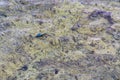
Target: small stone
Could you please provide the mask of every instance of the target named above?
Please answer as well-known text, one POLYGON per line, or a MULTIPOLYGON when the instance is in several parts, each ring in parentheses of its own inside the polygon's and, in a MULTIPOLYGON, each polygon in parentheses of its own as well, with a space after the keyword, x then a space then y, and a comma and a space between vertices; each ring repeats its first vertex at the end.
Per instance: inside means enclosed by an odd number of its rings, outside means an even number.
POLYGON ((55 69, 55 74, 58 74, 59 70, 57 69, 55 69))
POLYGON ((27 67, 29 66, 25 65, 20 69, 19 70, 25 71, 29 68, 27 67))

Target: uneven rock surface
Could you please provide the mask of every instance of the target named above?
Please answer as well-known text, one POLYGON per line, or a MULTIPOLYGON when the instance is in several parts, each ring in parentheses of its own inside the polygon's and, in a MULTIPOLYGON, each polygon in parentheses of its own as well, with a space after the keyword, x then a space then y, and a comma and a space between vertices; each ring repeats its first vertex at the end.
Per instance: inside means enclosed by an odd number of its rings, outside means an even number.
POLYGON ((115 1, 110 0, 106 1, 98 0, 91 0, 91 2, 88 0, 70 0, 66 1, 62 0, 61 1, 55 0, 1 0, 0 3, 0 80, 120 80, 120 4, 119 0, 113 0, 115 1))

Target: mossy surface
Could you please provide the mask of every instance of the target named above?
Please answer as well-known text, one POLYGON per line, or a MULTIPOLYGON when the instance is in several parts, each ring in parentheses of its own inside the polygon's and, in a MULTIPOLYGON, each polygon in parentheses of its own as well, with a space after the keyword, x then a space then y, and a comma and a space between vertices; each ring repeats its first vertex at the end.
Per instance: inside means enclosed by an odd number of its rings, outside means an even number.
POLYGON ((18 3, 14 2, 14 4, 8 9, 15 10, 15 14, 11 11, 8 17, 2 17, 0 21, 1 25, 0 26, 0 69, 0 80, 66 80, 88 80, 101 79, 106 80, 105 75, 109 74, 108 78, 113 79, 112 75, 116 75, 116 79, 120 79, 119 74, 120 69, 119 65, 120 57, 119 59, 120 54, 118 50, 120 49, 120 17, 119 19, 120 12, 118 3, 114 2, 109 3, 108 6, 99 4, 89 4, 89 5, 78 3, 70 3, 68 2, 60 3, 49 8, 41 13, 39 8, 42 5, 31 5, 35 8, 30 7, 26 1, 24 5, 17 8, 18 3), (105 18, 101 17, 95 17, 95 20, 89 19, 89 15, 96 9, 98 10, 102 10, 107 12, 111 12, 111 16, 115 22, 112 26, 105 18), (28 70, 24 71, 20 70, 23 65, 28 65, 28 70), (39 38, 34 37, 39 33, 43 34, 45 33, 48 34, 39 38), (59 70, 58 74, 55 74, 55 69, 59 70), (3 25, 3 21, 4 23, 9 22, 8 25, 3 25), (8 26, 6 28, 1 26, 8 26))

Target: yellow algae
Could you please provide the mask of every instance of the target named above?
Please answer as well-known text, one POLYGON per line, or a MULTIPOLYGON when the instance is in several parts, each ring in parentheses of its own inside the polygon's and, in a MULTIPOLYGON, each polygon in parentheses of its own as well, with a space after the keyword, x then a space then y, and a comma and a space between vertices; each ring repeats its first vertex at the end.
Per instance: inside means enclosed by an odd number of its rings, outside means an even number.
MULTIPOLYGON (((74 51, 72 52, 67 54, 68 57, 72 60, 77 60, 86 56, 85 54, 80 51, 74 51)), ((68 59, 68 61, 69 61, 69 60, 68 59)))
POLYGON ((87 27, 83 27, 79 29, 78 28, 78 32, 82 34, 95 34, 95 32, 93 32, 87 27))
POLYGON ((15 26, 19 28, 26 28, 34 26, 35 28, 35 25, 29 23, 28 25, 24 20, 24 22, 18 21, 20 22, 14 22, 15 26))

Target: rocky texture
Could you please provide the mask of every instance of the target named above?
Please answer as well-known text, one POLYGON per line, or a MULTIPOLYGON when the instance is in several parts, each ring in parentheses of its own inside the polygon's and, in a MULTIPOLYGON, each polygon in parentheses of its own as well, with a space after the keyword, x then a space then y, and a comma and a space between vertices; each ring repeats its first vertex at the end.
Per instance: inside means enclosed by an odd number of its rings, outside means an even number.
POLYGON ((120 35, 120 11, 119 7, 120 3, 112 1, 110 2, 101 2, 101 4, 97 4, 97 0, 90 3, 85 2, 75 3, 75 1, 71 2, 60 2, 56 0, 52 2, 47 2, 45 5, 44 1, 34 0, 4 0, 0 2, 0 17, 0 76, 0 80, 120 80, 120 35), (104 5, 107 4, 108 6, 104 5))

